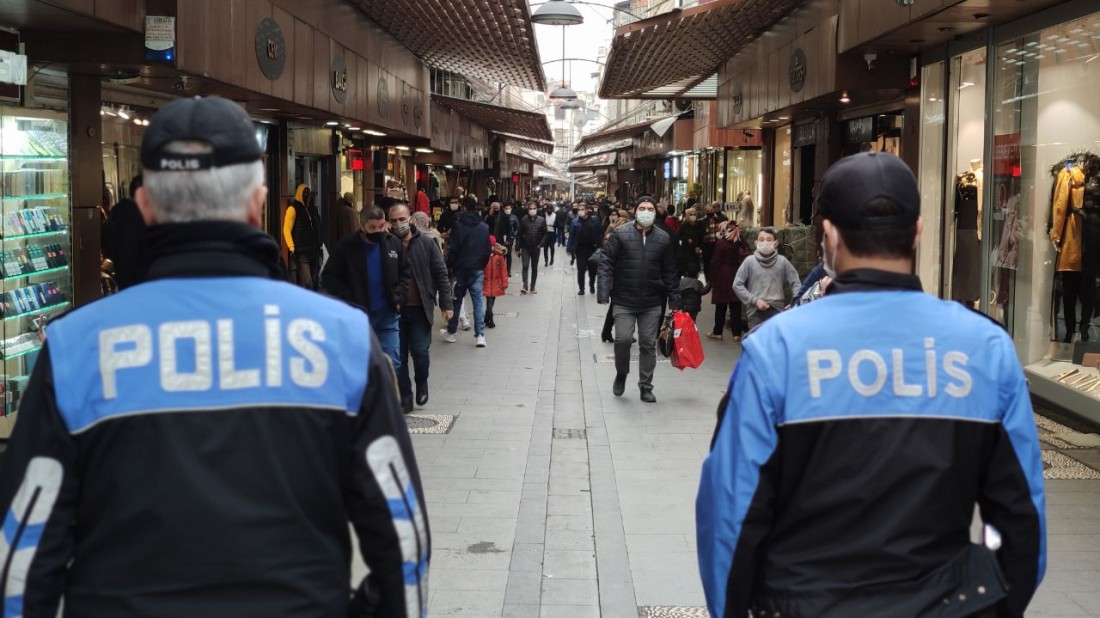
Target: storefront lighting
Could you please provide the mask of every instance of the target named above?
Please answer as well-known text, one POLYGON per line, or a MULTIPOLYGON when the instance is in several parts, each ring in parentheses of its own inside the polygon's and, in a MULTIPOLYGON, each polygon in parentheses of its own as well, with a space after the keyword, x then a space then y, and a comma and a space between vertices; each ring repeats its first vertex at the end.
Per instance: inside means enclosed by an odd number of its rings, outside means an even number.
POLYGON ((568 26, 581 24, 585 21, 578 9, 571 4, 562 0, 549 0, 540 6, 531 16, 531 22, 536 24, 568 26))
POLYGON ((839 102, 846 104, 851 102, 848 91, 843 91, 840 98, 839 97, 839 102))
POLYGON ((444 169, 448 169, 449 170, 454 169, 454 166, 452 165, 443 165, 444 169))
POLYGON ((134 124, 140 126, 142 125, 142 120, 139 118, 134 117, 133 120, 134 124))
POLYGON ((335 126, 339 125, 339 122, 337 121, 329 121, 325 123, 325 126, 335 126))
POLYGON ((396 149, 402 151, 409 151, 410 149, 410 147, 406 146, 395 146, 396 149))
POLYGON ((434 153, 434 150, 427 148, 420 147, 415 149, 416 153, 430 154, 434 153))
POLYGON ((380 132, 375 130, 367 129, 363 131, 363 132, 368 135, 379 137, 385 137, 387 133, 380 132))
POLYGON ((349 131, 359 131, 360 129, 360 127, 352 126, 347 127, 348 132, 349 131))
POLYGON ((131 117, 128 111, 123 107, 124 108, 119 108, 117 115, 122 118, 128 121, 131 117))
POLYGON ((148 119, 143 119, 142 121, 142 125, 145 126, 149 126, 150 122, 148 119))

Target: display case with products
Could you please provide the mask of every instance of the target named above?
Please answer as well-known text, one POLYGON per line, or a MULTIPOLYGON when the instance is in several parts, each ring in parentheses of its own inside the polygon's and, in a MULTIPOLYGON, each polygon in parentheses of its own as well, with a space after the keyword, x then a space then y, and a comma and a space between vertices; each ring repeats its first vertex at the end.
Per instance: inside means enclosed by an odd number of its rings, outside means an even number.
POLYGON ((39 111, 0 107, 0 285, 0 358, 4 367, 0 377, 0 440, 10 435, 19 404, 43 340, 43 326, 49 318, 66 310, 70 305, 72 282, 70 267, 70 213, 67 122, 62 115, 39 111))

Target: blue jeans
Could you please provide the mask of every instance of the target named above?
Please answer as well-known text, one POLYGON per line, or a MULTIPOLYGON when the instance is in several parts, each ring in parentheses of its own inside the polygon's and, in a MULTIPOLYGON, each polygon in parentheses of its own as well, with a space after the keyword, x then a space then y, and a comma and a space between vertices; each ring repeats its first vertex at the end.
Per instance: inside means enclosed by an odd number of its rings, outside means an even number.
POLYGON ((399 318, 398 314, 391 310, 386 311, 369 313, 370 324, 381 345, 383 350, 390 359, 395 370, 399 371, 402 365, 401 359, 399 355, 400 341, 399 318))
POLYGON ((413 400, 413 391, 408 359, 411 353, 414 373, 416 383, 427 382, 429 373, 430 361, 431 327, 423 307, 419 306, 402 307, 400 317, 400 352, 401 364, 397 371, 399 391, 403 402, 413 400))
MULTIPOLYGON (((483 270, 460 270, 455 272, 455 280, 454 307, 460 307, 467 293, 471 296, 474 312, 474 324, 475 336, 482 336, 484 332, 484 304, 483 287, 484 277, 483 270)), ((459 316, 456 310, 448 325, 448 332, 452 334, 456 333, 458 328, 459 316)))

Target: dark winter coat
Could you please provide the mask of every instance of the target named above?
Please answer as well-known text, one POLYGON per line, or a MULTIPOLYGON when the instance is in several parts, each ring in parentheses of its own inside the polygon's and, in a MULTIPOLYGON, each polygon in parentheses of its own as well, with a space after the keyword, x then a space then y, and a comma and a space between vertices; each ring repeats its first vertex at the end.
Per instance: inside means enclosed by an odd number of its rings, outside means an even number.
POLYGON ((483 270, 487 264, 491 253, 491 246, 489 240, 490 233, 488 225, 482 221, 476 212, 465 212, 456 221, 449 238, 446 262, 448 266, 456 271, 474 271, 483 270))
POLYGON ((716 243, 711 262, 712 291, 711 300, 713 304, 739 303, 739 301, 733 289, 733 282, 737 272, 743 262, 751 253, 746 243, 740 239, 735 242, 720 238, 716 243))
POLYGON ((590 255, 601 246, 603 239, 602 227, 597 217, 590 215, 585 219, 578 218, 571 224, 567 246, 568 253, 586 256, 590 255))
POLYGON ((105 256, 113 261, 115 272, 115 278, 120 290, 144 281, 148 261, 146 255, 143 238, 146 225, 136 203, 125 197, 111 209, 102 234, 103 250, 105 256))
POLYGON ((680 279, 679 286, 679 290, 681 298, 682 311, 686 312, 690 314, 696 315, 702 310, 702 296, 711 292, 712 287, 709 283, 705 285, 696 278, 689 277, 685 276, 680 279))
POLYGON ((520 248, 537 252, 541 246, 546 234, 546 223, 544 217, 537 215, 533 218, 528 215, 524 215, 519 222, 518 240, 520 248))
POLYGON ((660 307, 667 297, 669 306, 674 309, 679 308, 680 301, 678 272, 675 249, 668 235, 662 230, 654 226, 644 235, 635 224, 619 226, 613 231, 606 244, 605 258, 599 266, 597 296, 599 302, 609 302, 610 292, 614 286, 616 306, 640 309, 660 307))
POLYGON ((445 311, 452 309, 451 289, 447 270, 439 245, 432 237, 422 233, 414 226, 411 231, 412 237, 405 249, 405 257, 410 266, 412 278, 416 283, 429 324, 434 323, 434 310, 437 299, 440 310, 445 311))
MULTIPOLYGON (((332 251, 321 275, 321 286, 323 290, 338 298, 366 309, 370 308, 369 286, 378 284, 368 281, 366 254, 367 243, 361 232, 342 238, 332 251)), ((401 241, 394 235, 386 233, 379 242, 382 243, 382 253, 383 285, 391 306, 395 310, 406 302, 409 279, 411 275, 410 268, 401 241)))
POLYGON ((690 264, 698 264, 700 260, 700 256, 695 251, 701 247, 703 230, 702 226, 697 222, 689 222, 685 219, 680 225, 679 237, 680 241, 679 248, 679 261, 681 268, 685 269, 690 264))

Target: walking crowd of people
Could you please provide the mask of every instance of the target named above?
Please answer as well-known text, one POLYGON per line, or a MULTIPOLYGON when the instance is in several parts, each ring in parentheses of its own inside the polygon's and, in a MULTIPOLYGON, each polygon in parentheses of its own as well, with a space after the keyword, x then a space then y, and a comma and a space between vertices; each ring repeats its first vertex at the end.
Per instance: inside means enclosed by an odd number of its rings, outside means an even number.
POLYGON ((816 205, 822 260, 807 289, 768 226, 751 237, 714 202, 682 211, 648 195, 624 209, 605 201, 560 203, 453 196, 435 222, 421 192, 412 202, 387 198, 359 210, 356 230, 349 198, 339 205, 342 238, 326 245, 312 187, 299 184, 281 230, 288 256, 260 227, 267 190, 252 121, 235 102, 212 97, 177 99, 159 111, 145 133, 133 206, 144 222, 144 250, 115 252, 128 276, 126 290, 55 319, 29 385, 0 479, 6 541, 1 549, 6 615, 54 616, 63 602, 66 616, 426 616, 431 543, 423 489, 404 415, 430 402, 431 345, 438 312, 441 341, 455 345, 472 330, 472 354, 490 345, 485 330, 496 328, 497 302, 511 286, 513 256, 520 256, 520 296, 537 295, 539 269, 554 266, 563 247, 576 274, 577 293, 607 307, 603 341, 614 345, 613 396, 624 396, 635 342, 639 349, 637 388, 642 402, 652 403, 659 327, 669 310, 707 321, 702 301, 709 294, 714 311, 708 338, 723 341, 727 327, 742 353, 724 396, 695 506, 700 571, 711 616, 1022 616, 1045 571, 1045 508, 1039 447, 1026 384, 1010 339, 998 325, 968 309, 923 293, 912 271, 922 228, 916 179, 898 157, 871 152, 842 159, 826 173, 816 205), (371 574, 352 592, 348 585, 351 522, 371 574), (967 541, 975 505, 989 528, 984 545, 967 541))

